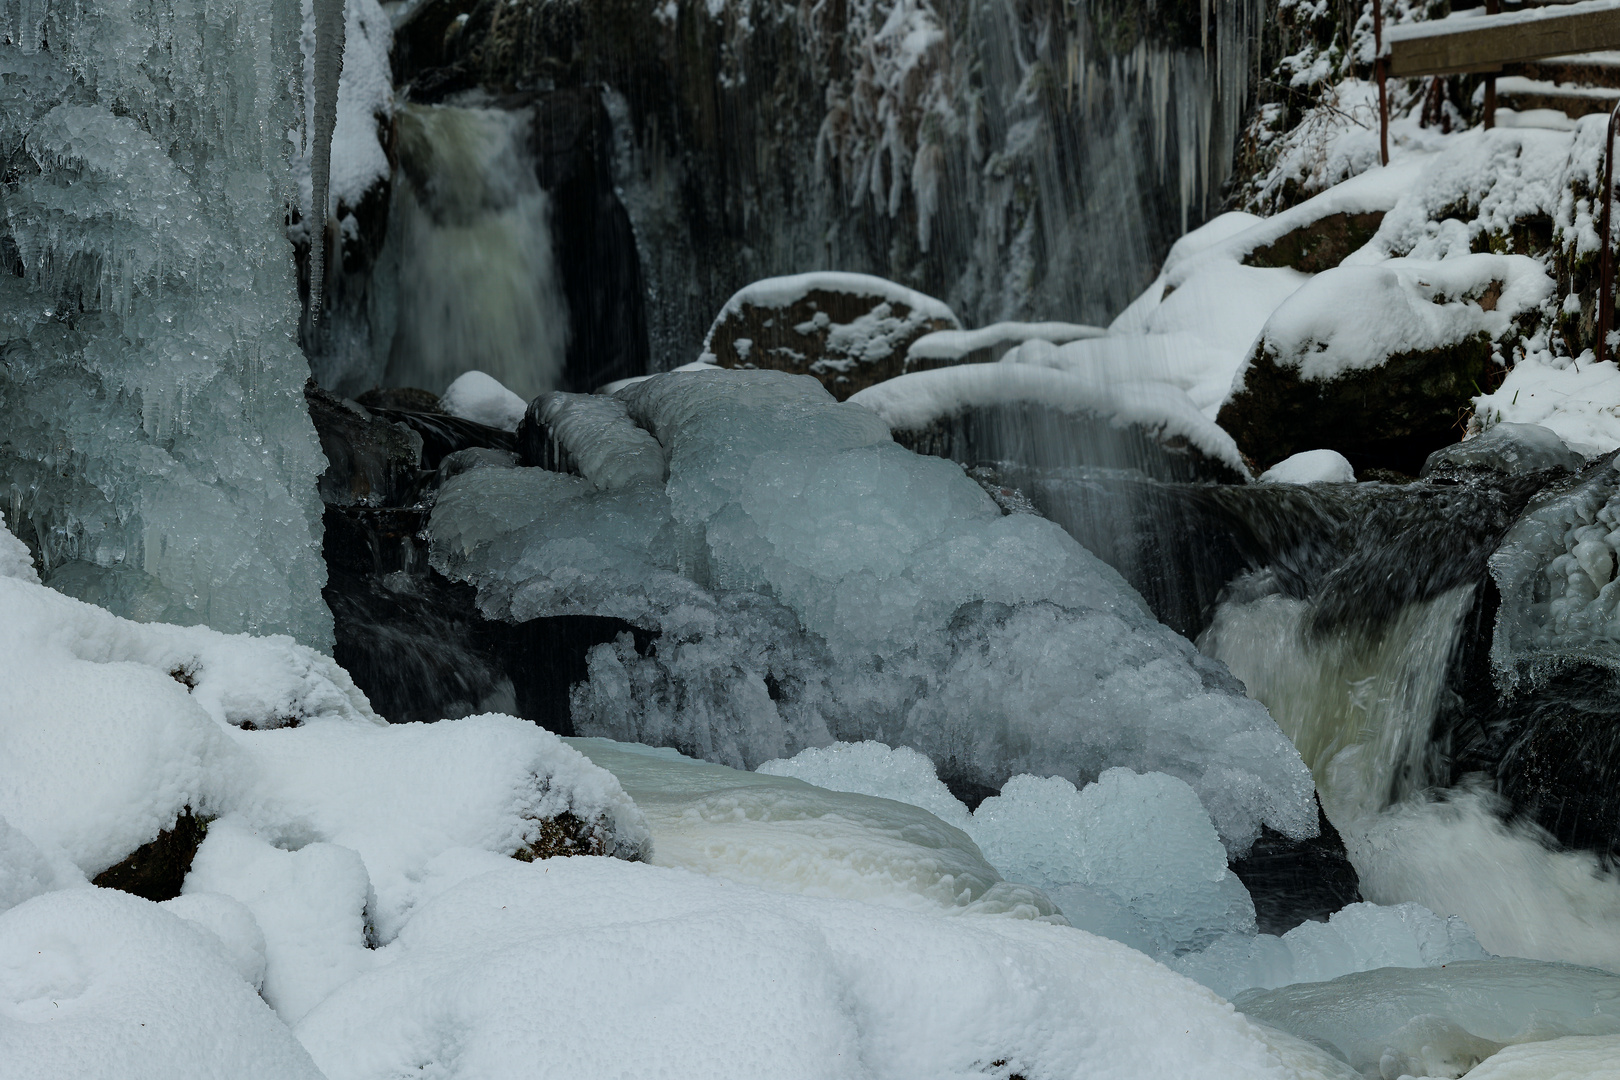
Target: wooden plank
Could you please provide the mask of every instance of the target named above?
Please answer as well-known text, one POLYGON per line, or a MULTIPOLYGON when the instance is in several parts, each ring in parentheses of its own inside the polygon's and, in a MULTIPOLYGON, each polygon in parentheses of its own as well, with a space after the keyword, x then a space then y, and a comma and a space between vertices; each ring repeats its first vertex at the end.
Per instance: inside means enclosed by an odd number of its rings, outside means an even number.
POLYGON ((1578 3, 1499 14, 1446 19, 1389 28, 1384 31, 1387 72, 1392 78, 1500 70, 1502 64, 1540 59, 1559 55, 1620 48, 1620 0, 1584 0, 1578 3))

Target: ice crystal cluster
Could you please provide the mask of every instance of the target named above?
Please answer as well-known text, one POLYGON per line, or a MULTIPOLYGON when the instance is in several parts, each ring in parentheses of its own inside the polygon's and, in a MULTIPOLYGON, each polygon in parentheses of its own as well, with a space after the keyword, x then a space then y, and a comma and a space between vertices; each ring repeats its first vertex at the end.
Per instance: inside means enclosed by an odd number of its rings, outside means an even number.
MULTIPOLYGON (((290 190, 285 157, 298 109, 300 11, 296 0, 161 0, 156 4, 27 4, 10 8, 0 43, 0 149, 8 175, 0 231, 0 337, 7 342, 0 382, 0 411, 9 421, 0 442, 0 491, 13 529, 36 550, 48 582, 132 618, 291 633, 308 644, 329 648, 332 622, 319 596, 324 579, 315 478, 325 466, 301 393, 309 371, 296 343, 297 295, 285 229, 290 190)), ((335 76, 315 83, 335 92, 335 76)))

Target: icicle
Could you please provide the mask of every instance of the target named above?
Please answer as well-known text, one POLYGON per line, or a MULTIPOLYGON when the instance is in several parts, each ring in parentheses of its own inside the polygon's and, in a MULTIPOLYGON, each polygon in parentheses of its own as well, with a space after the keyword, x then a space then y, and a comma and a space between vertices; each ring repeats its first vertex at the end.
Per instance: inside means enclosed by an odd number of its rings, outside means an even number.
POLYGON ((318 319, 324 284, 324 265, 331 145, 336 122, 337 104, 345 40, 345 0, 314 0, 313 7, 315 27, 313 137, 310 149, 312 196, 310 211, 311 267, 309 310, 311 319, 318 319))

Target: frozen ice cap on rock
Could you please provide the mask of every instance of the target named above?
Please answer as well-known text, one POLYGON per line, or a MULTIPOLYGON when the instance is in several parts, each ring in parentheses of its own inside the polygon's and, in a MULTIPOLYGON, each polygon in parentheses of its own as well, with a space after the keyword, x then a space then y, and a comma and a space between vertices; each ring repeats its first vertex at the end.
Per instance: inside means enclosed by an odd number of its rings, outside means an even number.
POLYGON ((85 1080, 319 1080, 323 1076, 302 1045, 242 977, 218 938, 158 905, 111 889, 77 889, 36 898, 0 914, 0 1077, 11 1080, 63 1077, 85 1080))
POLYGON ((1004 918, 954 918, 810 896, 787 896, 676 869, 595 859, 567 859, 540 866, 510 865, 464 880, 424 906, 380 957, 379 969, 345 985, 314 1009, 295 1029, 330 1080, 384 1080, 409 1070, 456 1080, 658 1075, 673 1080, 753 1080, 760 1077, 864 1078, 969 1077, 1005 1069, 1031 1076, 1094 1076, 1264 1080, 1345 1076, 1326 1055, 1256 1026, 1210 993, 1126 947, 1062 926, 1004 918))
POLYGON ((1246 888, 1228 869, 1226 852, 1195 792, 1182 780, 1160 773, 1137 774, 1126 768, 1112 768, 1081 790, 1062 777, 1017 776, 975 810, 969 829, 988 859, 1010 879, 1034 884, 1049 892, 1073 924, 1163 957, 1205 944, 1220 934, 1254 932, 1255 912, 1246 888))
POLYGON ((627 637, 590 651, 587 680, 573 690, 573 718, 580 734, 675 746, 745 769, 814 745, 874 737, 913 747, 972 781, 997 786, 1020 771, 1087 781, 1114 764, 1180 776, 1196 789, 1230 850, 1246 850, 1263 822, 1289 835, 1312 835, 1316 819, 1310 776, 1291 743, 1230 675, 1159 623, 1125 581, 1053 523, 1032 515, 1005 516, 959 466, 897 447, 880 417, 856 404, 838 404, 813 380, 771 371, 662 374, 620 392, 629 415, 669 452, 669 480, 602 492, 585 479, 536 469, 474 470, 446 483, 430 520, 431 558, 442 574, 476 584, 482 610, 512 620, 575 613, 621 616, 661 635, 641 651, 627 637))
POLYGON ((1424 477, 1483 470, 1510 476, 1517 476, 1548 469, 1579 470, 1585 463, 1585 458, 1573 450, 1553 431, 1540 425, 1508 422, 1498 422, 1476 435, 1432 453, 1426 460, 1420 475, 1424 477))
POLYGON ((451 382, 440 399, 440 407, 450 415, 515 433, 528 407, 525 401, 494 378, 481 371, 473 370, 464 373, 451 382))
POLYGON ((539 464, 538 459, 548 455, 563 458, 597 487, 606 490, 624 488, 642 481, 663 482, 667 469, 666 454, 655 437, 631 420, 623 402, 614 396, 546 392, 532 402, 519 436, 527 464, 539 464), (555 448, 525 445, 542 439, 555 443, 555 448))
POLYGON ((938 777, 934 764, 924 755, 905 745, 892 748, 880 742, 867 741, 852 743, 838 742, 827 746, 807 748, 789 759, 774 759, 757 766, 756 773, 793 777, 833 791, 853 792, 902 802, 928 810, 943 821, 971 834, 973 816, 938 777))
POLYGON ((1301 484, 1322 483, 1354 483, 1355 479, 1353 467, 1345 457, 1336 451, 1325 449, 1318 449, 1296 453, 1266 470, 1258 479, 1262 482, 1301 484))

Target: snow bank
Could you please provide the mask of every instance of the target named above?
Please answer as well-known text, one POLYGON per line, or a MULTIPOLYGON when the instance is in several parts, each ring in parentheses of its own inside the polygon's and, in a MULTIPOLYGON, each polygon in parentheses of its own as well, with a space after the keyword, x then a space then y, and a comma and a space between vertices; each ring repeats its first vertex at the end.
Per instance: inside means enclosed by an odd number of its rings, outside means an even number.
POLYGON ((297 1033, 330 1080, 379 1080, 408 1070, 459 1078, 573 1077, 624 1074, 686 1078, 971 1076, 985 1074, 1278 1078, 1342 1075, 1324 1055, 1269 1035, 1209 993, 1122 946, 1064 927, 996 918, 946 918, 841 901, 781 895, 662 867, 576 859, 532 867, 506 866, 465 880, 425 906, 380 957, 380 969, 346 985, 298 1024, 297 1033))
MULTIPOLYGON (((907 368, 953 365, 965 361, 975 352, 1003 352, 1027 341, 1042 341, 1054 344, 1063 344, 1071 341, 1102 336, 1107 331, 1100 327, 1058 322, 1031 323, 1001 322, 970 330, 952 330, 938 331, 922 336, 907 348, 907 368)), ((984 358, 990 361, 998 360, 1000 355, 991 355, 984 358)))
POLYGON ((37 584, 39 579, 33 564, 32 556, 26 545, 19 540, 7 529, 4 514, 0 511, 0 577, 10 577, 37 584))
POLYGON ((0 914, 0 1076, 10 1080, 69 1077, 79 1080, 209 1080, 322 1080, 322 1073, 296 1039, 240 976, 220 940, 156 904, 111 890, 78 889, 41 896, 0 914))
POLYGON ((1476 416, 1483 427, 1506 422, 1539 425, 1556 433, 1572 449, 1590 458, 1620 448, 1620 367, 1612 360, 1597 365, 1589 352, 1575 358, 1538 353, 1519 360, 1496 391, 1474 398, 1476 416))
MULTIPOLYGON (((1071 413, 1098 416, 1114 426, 1139 425, 1163 440, 1182 438, 1209 457, 1227 465, 1242 476, 1248 471, 1231 436, 1205 416, 1184 392, 1171 385, 1151 382, 1115 382, 1107 377, 1114 372, 1066 364, 1063 370, 1031 365, 1022 348, 1011 363, 966 365, 908 374, 878 384, 852 396, 850 401, 876 412, 892 429, 920 430, 935 422, 978 408, 1002 405, 1040 405, 1071 413)), ((1065 357, 1078 357, 1071 345, 1065 357)))
POLYGON ((1292 455, 1261 474, 1259 481, 1264 482, 1301 484, 1322 483, 1355 483, 1354 470, 1349 461, 1336 451, 1322 449, 1305 451, 1292 455))
POLYGON ((975 782, 998 785, 1021 771, 1088 781, 1110 766, 1171 773, 1193 785, 1229 847, 1245 849, 1263 821, 1291 835, 1309 835, 1316 821, 1308 773, 1279 729, 1229 678, 1153 618, 1123 580, 1052 523, 1031 515, 1004 516, 959 466, 894 446, 885 423, 866 407, 836 403, 812 380, 768 371, 662 375, 622 392, 629 414, 669 452, 669 481, 602 492, 584 479, 530 469, 473 470, 444 486, 429 525, 433 564, 450 577, 475 583, 483 611, 510 620, 573 613, 621 616, 659 634, 651 649, 638 650, 628 635, 590 651, 587 680, 573 691, 572 714, 579 733, 676 747, 710 761, 745 767, 835 741, 878 737, 912 746, 975 782))
POLYGON ((465 372, 452 381, 440 399, 440 405, 447 414, 506 431, 516 431, 527 409, 527 403, 518 395, 484 372, 475 370, 465 372))

